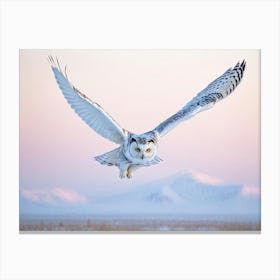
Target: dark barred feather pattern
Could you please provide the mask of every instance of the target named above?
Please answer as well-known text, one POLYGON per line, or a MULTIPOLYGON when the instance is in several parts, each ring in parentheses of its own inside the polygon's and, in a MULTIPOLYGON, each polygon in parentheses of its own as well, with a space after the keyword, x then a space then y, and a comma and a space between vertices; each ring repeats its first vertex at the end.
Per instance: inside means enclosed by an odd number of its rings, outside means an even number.
POLYGON ((243 76, 246 64, 245 59, 241 64, 237 63, 235 67, 229 69, 222 75, 211 83, 191 101, 192 103, 192 101, 196 102, 197 101, 200 106, 204 106, 206 104, 219 101, 219 100, 224 98, 234 91, 234 90, 240 82, 243 76))
POLYGON ((205 89, 200 92, 189 102, 180 110, 169 118, 157 126, 154 130, 162 137, 181 122, 188 119, 198 113, 202 111, 210 108, 217 102, 223 99, 233 92, 238 85, 241 81, 244 73, 246 64, 244 59, 240 65, 239 61, 234 67, 229 69, 223 74, 208 85, 205 89))

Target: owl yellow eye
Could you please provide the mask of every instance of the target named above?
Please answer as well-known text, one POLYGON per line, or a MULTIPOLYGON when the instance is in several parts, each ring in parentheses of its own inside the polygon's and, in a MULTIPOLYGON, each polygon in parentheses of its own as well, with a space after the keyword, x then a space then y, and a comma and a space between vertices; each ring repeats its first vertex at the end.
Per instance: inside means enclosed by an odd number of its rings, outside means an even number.
POLYGON ((138 148, 135 148, 136 153, 137 152, 140 152, 140 148, 136 147, 138 148))
POLYGON ((147 153, 150 153, 151 151, 151 149, 149 148, 148 149, 147 148, 145 152, 147 153))

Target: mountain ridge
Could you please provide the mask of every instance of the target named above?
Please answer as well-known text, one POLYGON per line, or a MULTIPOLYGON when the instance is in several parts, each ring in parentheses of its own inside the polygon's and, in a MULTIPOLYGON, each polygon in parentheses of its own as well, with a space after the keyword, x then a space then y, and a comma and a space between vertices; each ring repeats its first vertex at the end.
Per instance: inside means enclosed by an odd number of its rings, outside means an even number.
POLYGON ((201 176, 202 181, 189 172, 181 172, 171 176, 140 185, 124 193, 116 194, 111 196, 88 201, 75 205, 64 203, 57 205, 49 205, 45 203, 41 205, 37 203, 28 201, 20 195, 20 213, 26 213, 28 208, 30 213, 33 209, 39 213, 49 212, 54 213, 84 213, 96 215, 110 214, 115 215, 156 215, 160 214, 165 215, 213 215, 226 215, 230 216, 239 215, 249 215, 258 217, 260 214, 260 196, 246 196, 242 193, 243 185, 233 185, 223 184, 219 181, 206 176, 201 176))

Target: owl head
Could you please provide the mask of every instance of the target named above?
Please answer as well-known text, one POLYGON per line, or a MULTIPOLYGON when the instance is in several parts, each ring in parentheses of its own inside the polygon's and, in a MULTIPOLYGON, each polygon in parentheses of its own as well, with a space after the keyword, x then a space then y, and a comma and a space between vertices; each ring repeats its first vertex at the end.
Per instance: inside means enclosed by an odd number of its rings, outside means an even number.
POLYGON ((150 132, 138 135, 134 134, 130 134, 128 138, 126 153, 129 159, 135 160, 141 162, 141 163, 146 162, 153 160, 157 153, 157 138, 155 134, 155 133, 150 132))

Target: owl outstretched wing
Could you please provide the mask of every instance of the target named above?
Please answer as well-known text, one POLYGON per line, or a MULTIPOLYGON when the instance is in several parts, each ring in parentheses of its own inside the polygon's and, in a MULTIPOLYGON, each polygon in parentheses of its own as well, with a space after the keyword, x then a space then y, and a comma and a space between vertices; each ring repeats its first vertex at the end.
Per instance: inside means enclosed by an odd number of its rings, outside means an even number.
POLYGON ((175 114, 170 117, 160 124, 153 130, 161 137, 166 134, 180 123, 192 117, 196 114, 207 109, 209 109, 214 106, 215 103, 223 99, 233 92, 240 82, 243 76, 245 69, 246 63, 244 59, 242 64, 238 63, 232 68, 228 69, 225 73, 220 76, 199 93, 180 110, 175 114))
POLYGON ((50 55, 49 59, 52 65, 52 69, 56 79, 58 85, 67 101, 74 110, 86 124, 87 124, 96 132, 102 136, 118 144, 122 144, 127 136, 127 131, 120 126, 102 107, 95 102, 91 101, 88 97, 81 93, 78 89, 71 85, 68 79, 65 67, 65 74, 62 73, 58 60, 54 61, 54 60, 50 55))

